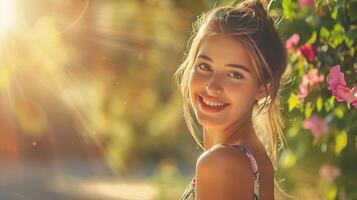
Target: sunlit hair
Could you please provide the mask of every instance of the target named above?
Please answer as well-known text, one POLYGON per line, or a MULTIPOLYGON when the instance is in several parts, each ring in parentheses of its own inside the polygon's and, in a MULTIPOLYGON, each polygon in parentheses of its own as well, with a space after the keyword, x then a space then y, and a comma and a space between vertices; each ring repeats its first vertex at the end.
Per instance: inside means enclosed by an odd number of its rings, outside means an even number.
MULTIPOLYGON (((240 41, 247 49, 254 68, 258 76, 259 84, 263 84, 268 95, 258 102, 255 102, 253 109, 253 125, 273 164, 275 172, 277 169, 277 154, 284 146, 285 139, 283 133, 284 123, 281 116, 281 109, 279 97, 279 92, 287 77, 286 71, 287 65, 287 53, 284 44, 277 31, 275 22, 267 13, 262 3, 257 0, 249 0, 241 2, 237 5, 216 7, 198 17, 196 21, 193 25, 193 34, 189 41, 187 57, 174 74, 174 77, 177 82, 183 97, 183 111, 184 117, 190 132, 198 145, 204 150, 203 146, 196 135, 197 127, 192 116, 192 108, 190 104, 189 87, 189 81, 198 51, 201 43, 205 37, 214 34, 223 34, 228 35, 240 41), (270 89, 266 86, 270 83, 270 89)), ((275 187, 282 191, 275 179, 274 178, 275 187)))

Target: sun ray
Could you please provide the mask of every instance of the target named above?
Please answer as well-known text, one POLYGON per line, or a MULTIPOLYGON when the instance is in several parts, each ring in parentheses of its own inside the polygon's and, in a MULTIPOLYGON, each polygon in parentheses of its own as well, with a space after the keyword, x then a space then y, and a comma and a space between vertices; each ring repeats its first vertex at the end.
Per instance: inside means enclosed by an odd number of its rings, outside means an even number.
POLYGON ((13 0, 0 0, 0 31, 6 31, 12 27, 14 25, 15 21, 15 1, 13 0))
POLYGON ((82 18, 85 14, 88 9, 90 2, 90 0, 87 0, 82 10, 76 19, 68 26, 61 31, 60 34, 62 34, 68 31, 74 27, 80 22, 82 18))

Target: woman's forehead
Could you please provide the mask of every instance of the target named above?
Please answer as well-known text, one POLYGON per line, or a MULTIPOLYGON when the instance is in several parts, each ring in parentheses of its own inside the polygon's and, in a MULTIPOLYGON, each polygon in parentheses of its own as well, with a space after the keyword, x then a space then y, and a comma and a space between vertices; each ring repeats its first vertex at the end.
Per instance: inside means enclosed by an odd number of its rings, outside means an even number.
POLYGON ((204 55, 210 58, 214 61, 220 62, 223 61, 229 63, 235 62, 239 62, 240 64, 251 65, 251 61, 248 49, 239 39, 226 34, 213 34, 215 35, 210 35, 203 38, 202 42, 198 50, 197 59, 200 55, 204 55))

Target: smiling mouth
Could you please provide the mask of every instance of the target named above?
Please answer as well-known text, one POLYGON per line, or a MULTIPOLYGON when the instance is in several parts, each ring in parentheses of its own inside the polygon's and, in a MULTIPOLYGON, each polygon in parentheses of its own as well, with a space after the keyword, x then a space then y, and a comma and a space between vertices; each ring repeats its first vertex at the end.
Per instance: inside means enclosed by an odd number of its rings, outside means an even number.
POLYGON ((212 113, 217 112, 224 110, 227 106, 231 105, 230 104, 221 102, 213 102, 203 98, 202 96, 198 95, 199 101, 199 107, 204 111, 212 113))

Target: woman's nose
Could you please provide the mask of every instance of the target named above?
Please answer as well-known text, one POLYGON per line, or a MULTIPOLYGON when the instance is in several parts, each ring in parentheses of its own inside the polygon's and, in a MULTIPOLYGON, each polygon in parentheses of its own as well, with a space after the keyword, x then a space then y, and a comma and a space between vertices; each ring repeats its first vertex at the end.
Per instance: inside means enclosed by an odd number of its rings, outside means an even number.
POLYGON ((208 94, 212 96, 216 96, 222 93, 223 89, 220 84, 220 82, 216 77, 212 77, 206 84, 205 88, 208 94))

